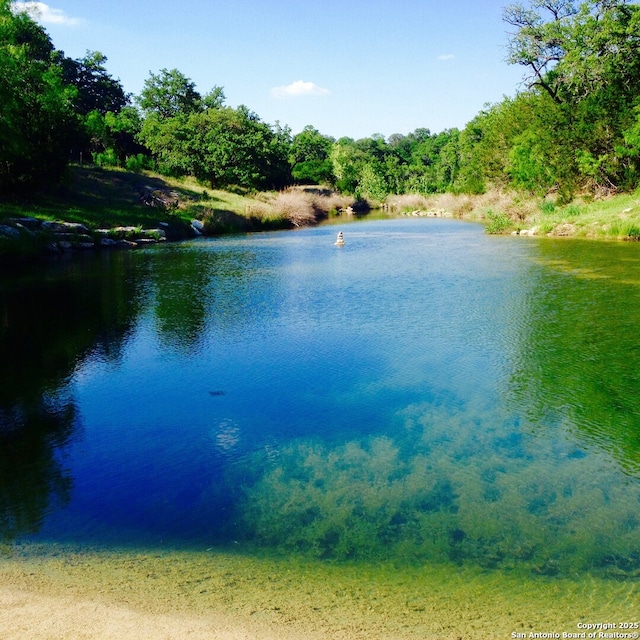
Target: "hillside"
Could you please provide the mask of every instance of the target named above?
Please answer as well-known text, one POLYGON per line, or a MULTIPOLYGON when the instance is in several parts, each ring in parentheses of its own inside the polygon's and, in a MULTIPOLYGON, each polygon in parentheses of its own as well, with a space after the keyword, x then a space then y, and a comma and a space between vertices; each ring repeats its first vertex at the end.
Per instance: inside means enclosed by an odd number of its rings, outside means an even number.
POLYGON ((312 224, 324 217, 355 204, 354 200, 317 187, 293 188, 280 193, 268 192, 256 193, 241 189, 226 191, 205 189, 194 180, 166 178, 149 172, 137 173, 116 169, 72 167, 66 181, 54 190, 34 196, 0 202, 0 259, 32 257, 36 255, 99 247, 126 246, 205 235, 292 228, 312 224))

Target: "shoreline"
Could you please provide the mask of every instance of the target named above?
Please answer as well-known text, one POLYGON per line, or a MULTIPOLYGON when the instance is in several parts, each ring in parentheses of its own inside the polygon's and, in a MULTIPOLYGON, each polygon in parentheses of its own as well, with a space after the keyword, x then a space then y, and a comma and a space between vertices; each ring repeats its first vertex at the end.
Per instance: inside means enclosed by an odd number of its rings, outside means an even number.
MULTIPOLYGON (((346 196, 326 192, 322 186, 294 187, 283 193, 236 193, 221 191, 210 193, 193 181, 172 179, 149 172, 135 173, 119 170, 74 167, 71 185, 55 194, 40 194, 39 199, 4 203, 0 208, 0 263, 33 262, 47 256, 119 248, 130 248, 166 241, 178 241, 203 235, 216 238, 228 234, 289 229, 317 223, 335 206, 343 207, 346 196)), ((640 237, 640 189, 596 201, 592 198, 577 198, 573 203, 561 206, 549 201, 494 188, 483 194, 472 195, 444 193, 423 196, 417 194, 389 195, 384 202, 366 204, 367 210, 378 209, 391 216, 448 217, 483 224, 489 234, 613 241, 638 241, 640 237)), ((353 215, 353 205, 345 208, 353 215)))
POLYGON ((299 640, 438 640, 510 638, 513 632, 577 632, 580 620, 614 622, 633 619, 640 607, 640 594, 636 582, 605 581, 586 576, 577 580, 537 578, 503 572, 488 572, 465 566, 402 567, 324 563, 295 558, 262 557, 211 551, 130 550, 118 551, 35 545, 18 547, 11 556, 0 556, 0 628, 9 630, 2 640, 78 638, 131 640, 192 638, 196 640, 299 640))

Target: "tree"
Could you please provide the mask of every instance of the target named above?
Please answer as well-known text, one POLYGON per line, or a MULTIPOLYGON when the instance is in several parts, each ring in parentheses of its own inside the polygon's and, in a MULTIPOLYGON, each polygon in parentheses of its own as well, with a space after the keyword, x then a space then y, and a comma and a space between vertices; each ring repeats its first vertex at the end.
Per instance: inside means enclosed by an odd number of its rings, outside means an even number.
POLYGON ((329 156, 334 139, 321 133, 309 124, 299 133, 293 137, 289 155, 289 161, 292 167, 293 178, 300 183, 314 184, 333 183, 334 179, 331 160, 329 156))
POLYGON ((94 163, 102 165, 126 166, 133 169, 138 169, 151 164, 148 150, 136 140, 142 126, 142 121, 139 111, 134 107, 129 105, 124 107, 116 113, 109 111, 103 115, 98 111, 93 111, 85 117, 85 127, 90 138, 90 145, 94 163))
POLYGON ((118 114, 129 102, 129 97, 125 92, 119 80, 112 79, 105 67, 107 59, 102 53, 88 51, 83 58, 75 60, 65 57, 62 52, 56 51, 53 56, 53 60, 61 68, 63 81, 68 85, 76 89, 73 106, 78 121, 77 134, 70 142, 70 155, 75 158, 81 158, 83 153, 88 157, 98 152, 102 152, 112 143, 106 133, 104 118, 107 113, 118 114))
POLYGON ((356 191, 356 195, 359 199, 381 201, 390 193, 383 173, 383 168, 378 164, 374 162, 367 162, 360 168, 358 184, 356 191))
POLYGON ((209 109, 191 116, 187 124, 189 138, 186 142, 187 153, 191 156, 191 172, 199 179, 208 181, 212 188, 221 188, 226 186, 235 185, 259 189, 271 188, 276 189, 285 186, 283 177, 288 166, 286 149, 282 148, 278 138, 267 124, 260 121, 257 115, 241 105, 237 110, 227 107, 219 109, 209 109))
POLYGON ((146 118, 139 137, 140 141, 150 148, 162 170, 175 175, 192 175, 216 188, 237 185, 249 188, 281 188, 290 182, 287 139, 289 131, 283 130, 274 131, 269 125, 260 121, 257 115, 244 106, 234 109, 230 107, 212 108, 187 114, 181 113, 165 119, 154 113, 146 118))
POLYGON ((542 88, 557 102, 561 102, 558 84, 558 76, 554 71, 556 65, 563 59, 569 36, 570 19, 579 12, 571 0, 532 0, 530 9, 519 3, 510 5, 504 10, 503 19, 518 30, 513 34, 509 43, 509 62, 527 67, 530 71, 527 81, 529 89, 535 86, 542 88), (546 20, 540 11, 546 11, 550 19, 546 20))
POLYGON ((336 141, 331 148, 330 157, 332 164, 332 171, 336 179, 336 187, 341 191, 355 195, 358 185, 360 172, 361 168, 367 160, 366 154, 358 147, 353 139, 347 137, 343 137, 336 141))
POLYGON ((638 161, 625 145, 625 133, 633 127, 635 120, 634 108, 640 103, 640 6, 621 0, 587 0, 579 4, 566 0, 531 0, 528 8, 520 3, 508 6, 503 18, 516 29, 510 40, 510 61, 528 67, 527 85, 532 97, 537 92, 550 98, 552 102, 536 101, 536 116, 525 125, 515 151, 510 154, 512 177, 531 186, 531 178, 541 186, 550 180, 567 193, 576 185, 607 191, 632 187, 638 161), (535 156, 539 171, 531 162, 535 156))
POLYGON ((97 111, 103 115, 108 111, 117 112, 127 104, 129 100, 120 82, 109 75, 104 65, 107 59, 102 53, 88 51, 84 58, 74 60, 67 58, 62 58, 60 65, 63 70, 63 80, 77 89, 77 94, 73 104, 78 115, 86 115, 93 111, 97 111))
POLYGON ((125 92, 119 80, 113 79, 108 73, 104 65, 108 59, 102 53, 87 51, 85 57, 77 60, 62 57, 60 62, 63 72, 63 80, 77 89, 77 93, 74 103, 75 111, 80 115, 85 116, 94 110, 103 115, 109 111, 116 113, 129 103, 129 98, 125 92))
POLYGON ((77 90, 64 84, 61 71, 52 58, 54 49, 46 32, 25 13, 12 14, 8 0, 0 0, 0 103, 3 107, 0 122, 0 189, 15 191, 57 181, 63 173, 67 163, 69 143, 77 129, 77 122, 73 109, 73 101, 77 90))
POLYGON ((202 97, 195 87, 193 82, 176 69, 168 70, 164 68, 157 74, 151 73, 149 78, 145 81, 143 90, 138 98, 138 103, 140 107, 147 116, 154 114, 161 119, 171 118, 181 114, 188 115, 202 109, 202 97))

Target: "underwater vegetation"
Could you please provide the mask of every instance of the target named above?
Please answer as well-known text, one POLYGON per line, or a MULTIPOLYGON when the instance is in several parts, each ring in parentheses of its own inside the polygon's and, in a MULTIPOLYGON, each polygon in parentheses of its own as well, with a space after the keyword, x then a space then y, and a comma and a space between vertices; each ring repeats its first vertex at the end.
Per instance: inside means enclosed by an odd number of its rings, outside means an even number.
POLYGON ((552 439, 509 415, 501 420, 436 407, 414 406, 405 410, 396 433, 331 446, 319 441, 299 440, 248 464, 265 472, 244 485, 237 522, 247 541, 265 547, 311 555, 320 559, 388 562, 413 564, 446 562, 473 563, 487 569, 524 569, 543 576, 563 576, 587 571, 615 579, 640 579, 640 483, 622 472, 602 451, 581 449, 569 431, 559 429, 552 439))

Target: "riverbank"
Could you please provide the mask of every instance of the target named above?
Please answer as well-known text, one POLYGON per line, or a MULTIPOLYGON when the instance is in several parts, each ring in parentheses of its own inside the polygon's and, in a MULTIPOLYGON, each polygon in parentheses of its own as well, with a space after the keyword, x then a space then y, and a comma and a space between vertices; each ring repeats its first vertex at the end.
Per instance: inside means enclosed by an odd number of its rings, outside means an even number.
POLYGON ((639 597, 633 584, 592 579, 570 580, 543 579, 458 566, 427 566, 411 568, 323 563, 291 558, 263 558, 211 550, 194 552, 150 549, 145 551, 105 551, 44 546, 16 548, 12 556, 0 559, 0 624, 6 640, 76 638, 132 640, 193 638, 197 640, 299 640, 437 640, 510 638, 513 632, 579 632, 579 622, 635 621, 639 597))
POLYGON ((281 193, 253 193, 245 191, 214 191, 205 189, 193 180, 176 180, 149 173, 136 173, 115 169, 71 167, 67 182, 55 190, 30 197, 0 202, 0 260, 10 261, 81 250, 134 247, 153 242, 182 239, 195 236, 292 228, 312 224, 336 211, 357 206, 353 199, 321 188, 294 188, 281 193))
POLYGON ((621 194, 597 199, 587 196, 577 198, 571 203, 561 206, 549 198, 542 200, 513 193, 491 190, 482 195, 441 194, 425 197, 417 195, 393 196, 388 198, 385 205, 388 210, 408 215, 433 212, 443 212, 451 217, 480 222, 484 224, 488 233, 500 235, 514 235, 548 237, 572 237, 588 239, 634 241, 640 240, 640 189, 631 194, 621 194))
MULTIPOLYGON (((295 187, 281 193, 207 190, 193 180, 176 180, 149 173, 135 173, 114 169, 71 167, 67 182, 52 192, 26 199, 0 202, 0 261, 28 260, 38 256, 94 249, 129 248, 151 243, 197 236, 292 228, 312 224, 339 211, 354 212, 365 210, 371 205, 320 187, 295 187)), ((389 215, 450 217, 484 223, 488 234, 570 237, 605 240, 640 240, 640 191, 598 199, 582 197, 567 205, 557 205, 552 199, 538 200, 520 194, 491 190, 481 195, 450 194, 389 196, 384 203, 376 203, 389 215)))

